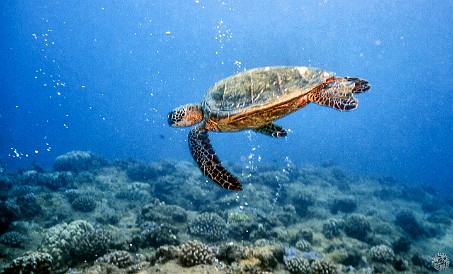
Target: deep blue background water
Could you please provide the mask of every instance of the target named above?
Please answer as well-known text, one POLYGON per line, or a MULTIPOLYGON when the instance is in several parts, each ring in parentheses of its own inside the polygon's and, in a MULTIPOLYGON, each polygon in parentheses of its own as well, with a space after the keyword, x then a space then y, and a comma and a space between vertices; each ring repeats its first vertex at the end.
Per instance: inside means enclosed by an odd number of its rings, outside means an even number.
POLYGON ((278 122, 292 131, 285 140, 275 140, 250 132, 227 134, 211 133, 212 142, 222 161, 251 163, 255 166, 271 163, 285 165, 290 161, 297 165, 316 164, 329 160, 354 173, 390 175, 402 182, 428 184, 446 194, 453 195, 453 110, 451 105, 453 89, 453 1, 301 1, 206 1, 7 1, 1 1, 0 101, 0 165, 8 169, 26 168, 33 161, 51 169, 54 158, 70 150, 90 150, 111 159, 131 157, 146 161, 165 159, 192 160, 187 147, 187 129, 171 129, 166 123, 166 114, 174 107, 191 102, 199 102, 208 88, 216 81, 242 70, 262 66, 285 65, 316 66, 342 75, 362 77, 369 80, 374 88, 359 97, 360 104, 356 111, 345 113, 313 104, 278 122))

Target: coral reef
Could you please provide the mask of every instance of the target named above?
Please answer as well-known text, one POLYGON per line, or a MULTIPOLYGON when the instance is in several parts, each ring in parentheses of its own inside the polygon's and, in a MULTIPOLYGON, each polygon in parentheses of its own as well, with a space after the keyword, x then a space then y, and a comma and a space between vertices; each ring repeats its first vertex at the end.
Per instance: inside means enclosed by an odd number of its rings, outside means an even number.
POLYGON ((367 262, 364 261, 365 257, 364 256, 364 252, 352 246, 347 246, 344 244, 337 245, 334 243, 328 247, 325 251, 331 251, 329 255, 331 260, 336 262, 345 266, 352 267, 356 268, 362 265, 367 265, 367 262))
POLYGON ((71 171, 77 173, 83 171, 88 171, 103 167, 109 164, 107 160, 91 152, 81 151, 72 151, 57 157, 54 163, 54 171, 71 171))
POLYGON ((87 231, 73 238, 69 248, 72 260, 76 263, 77 262, 82 262, 86 261, 91 262, 95 261, 98 257, 102 256, 107 253, 109 249, 112 245, 112 239, 113 237, 110 231, 100 229, 93 230, 87 231))
POLYGON ((395 219, 395 224, 400 227, 410 236, 415 239, 421 237, 423 237, 426 233, 426 232, 416 219, 413 213, 407 210, 403 210, 399 212, 398 212, 395 219))
POLYGON ((50 254, 39 252, 29 252, 20 257, 15 259, 3 268, 2 273, 29 273, 44 274, 51 273, 52 268, 52 264, 53 260, 50 254))
POLYGON ((22 185, 18 185, 14 187, 14 188, 10 193, 11 195, 15 197, 24 196, 31 193, 37 193, 41 192, 41 190, 39 186, 22 185))
POLYGON ((19 206, 21 217, 33 217, 41 213, 43 211, 42 210, 41 206, 37 203, 37 199, 35 194, 33 193, 27 193, 26 195, 20 196, 16 198, 16 204, 19 206))
POLYGON ((308 261, 302 258, 296 257, 297 256, 286 257, 285 255, 284 259, 284 263, 285 267, 289 272, 294 273, 308 273, 310 269, 310 265, 308 261))
POLYGON ((96 221, 101 224, 108 225, 116 225, 119 223, 120 219, 116 214, 112 213, 106 213, 96 217, 96 221))
POLYGON ((334 274, 338 273, 337 267, 333 262, 325 260, 316 260, 311 263, 311 269, 310 273, 313 274, 334 274))
POLYGON ((302 257, 310 262, 312 262, 316 260, 322 259, 325 256, 322 254, 318 253, 314 251, 310 251, 308 252, 302 252, 302 257))
POLYGON ((343 170, 338 167, 334 166, 331 170, 331 175, 332 179, 336 180, 336 181, 341 183, 347 180, 347 176, 344 170, 343 170))
POLYGON ((332 219, 327 222, 324 223, 323 226, 322 232, 325 237, 329 239, 333 239, 332 238, 341 236, 342 232, 342 229, 344 229, 345 223, 343 220, 338 220, 332 219))
POLYGON ((432 199, 432 198, 430 199, 426 199, 422 202, 421 207, 424 213, 431 213, 441 209, 442 208, 442 204, 436 199, 432 199))
POLYGON ((312 247, 310 243, 310 242, 306 241, 308 240, 300 239, 302 240, 297 241, 295 245, 296 248, 302 251, 310 251, 312 247))
POLYGON ((377 245, 379 246, 375 246, 371 247, 370 252, 371 258, 377 262, 390 263, 394 261, 395 257, 394 251, 389 246, 383 245, 377 245))
POLYGON ((0 243, 10 247, 23 247, 27 240, 27 237, 20 233, 16 231, 9 231, 11 232, 7 232, 0 236, 0 243))
POLYGON ((314 240, 313 232, 310 230, 304 229, 300 229, 297 233, 297 238, 305 240, 312 244, 313 244, 314 240))
POLYGON ((20 216, 20 210, 18 206, 8 201, 0 201, 0 233, 7 231, 11 223, 15 220, 20 216))
POLYGON ((356 210, 357 206, 356 202, 354 199, 350 198, 345 198, 341 199, 335 199, 331 205, 330 206, 330 210, 332 214, 336 214, 339 212, 350 213, 356 210))
POLYGON ((426 255, 422 255, 418 253, 416 253, 412 256, 411 261, 414 265, 422 267, 422 268, 427 270, 434 271, 435 269, 433 268, 432 261, 431 257, 426 255))
POLYGON ((369 222, 366 218, 366 217, 360 214, 353 214, 355 215, 350 215, 346 217, 344 228, 346 234, 351 237, 355 238, 359 240, 365 241, 368 235, 371 231, 371 227, 369 222))
POLYGON ((209 241, 217 241, 222 239, 226 236, 227 232, 227 225, 225 221, 216 213, 202 213, 195 218, 189 222, 188 228, 188 232, 192 235, 202 237, 209 241))
POLYGON ((69 189, 64 191, 64 194, 69 201, 70 202, 71 202, 75 199, 79 197, 88 194, 85 191, 77 189, 69 189))
POLYGON ((155 254, 154 255, 154 259, 153 261, 160 263, 164 263, 170 260, 172 260, 180 257, 181 253, 181 251, 178 247, 171 245, 165 245, 158 247, 155 254))
MULTIPOLYGON (((137 182, 133 182, 129 184, 124 188, 118 189, 118 192, 115 194, 115 198, 123 201, 129 204, 129 206, 141 206, 144 204, 148 203, 154 199, 158 200, 152 197, 153 187, 146 183, 137 182)), ((154 206, 154 203, 151 205, 154 206)))
POLYGON ((19 180, 23 185, 38 185, 42 184, 43 180, 43 174, 34 170, 29 170, 24 172, 20 175, 19 180))
POLYGON ((48 229, 46 234, 45 234, 41 245, 39 251, 43 252, 48 253, 52 256, 53 260, 53 271, 56 273, 62 273, 67 271, 71 263, 70 259, 71 257, 70 253, 72 249, 73 244, 78 244, 73 241, 78 238, 85 233, 89 232, 94 230, 93 226, 87 222, 82 220, 78 220, 70 223, 70 224, 63 223, 52 227, 48 229))
POLYGON ((182 223, 186 221, 188 217, 187 211, 181 207, 176 205, 168 205, 163 203, 156 199, 153 203, 146 204, 142 208, 140 218, 146 221, 163 222, 177 222, 182 223))
POLYGON ((11 189, 15 183, 15 179, 11 176, 7 176, 0 173, 0 191, 2 192, 7 191, 11 189))
POLYGON ((429 222, 433 224, 451 225, 452 223, 452 219, 453 219, 447 211, 443 210, 438 210, 428 215, 429 216, 425 219, 429 222))
POLYGON ((228 192, 209 184, 192 162, 178 161, 164 161, 146 164, 135 161, 116 161, 112 166, 88 152, 74 152, 61 156, 55 164, 57 171, 48 172, 37 166, 17 172, 0 172, 0 255, 4 269, 12 273, 20 272, 49 273, 51 265, 53 273, 220 273, 376 273, 428 273, 432 271, 431 256, 437 252, 451 253, 451 229, 453 213, 453 200, 443 199, 431 191, 373 177, 349 176, 334 167, 307 166, 300 169, 291 164, 283 168, 270 165, 254 167, 231 163, 232 168, 243 176, 244 191, 239 193, 228 192), (18 258, 24 250, 41 252, 18 258), (16 258, 16 264, 4 264, 16 258), (191 186, 181 191, 181 184, 191 186))
POLYGON ((254 245, 253 250, 253 256, 259 260, 260 264, 260 268, 267 270, 271 270, 277 266, 278 262, 277 258, 276 258, 281 250, 271 245, 265 245, 261 246, 257 245, 254 245))
POLYGON ((286 184, 290 182, 290 180, 288 174, 276 171, 277 170, 271 169, 262 168, 253 174, 257 183, 262 184, 266 184, 271 185, 277 183, 282 184, 286 184))
POLYGON ((410 250, 411 242, 408 238, 404 237, 400 237, 399 239, 392 244, 393 249, 396 254, 408 252, 410 250))
POLYGON ((183 244, 181 247, 180 261, 182 265, 188 267, 200 264, 211 264, 214 259, 214 254, 210 247, 196 240, 192 240, 194 241, 189 241, 183 244))
POLYGON ((161 223, 158 225, 153 222, 146 222, 142 224, 142 230, 140 235, 141 239, 141 247, 158 247, 164 245, 179 245, 178 229, 174 226, 167 223, 161 223))
POLYGON ((242 273, 245 272, 269 271, 275 268, 278 264, 277 257, 283 257, 283 248, 272 245, 266 244, 262 245, 244 246, 229 244, 220 248, 221 258, 227 257, 227 261, 232 261, 238 263, 238 268, 235 270, 242 273))
POLYGON ((90 212, 95 210, 97 203, 95 199, 93 197, 89 196, 82 196, 75 198, 71 203, 72 208, 78 211, 85 212, 90 212))
POLYGON ((149 181, 155 179, 160 175, 157 168, 154 166, 148 164, 140 163, 132 163, 127 166, 127 170, 126 173, 129 178, 134 181, 144 182, 149 181))
POLYGON ((125 161, 121 162, 116 161, 115 164, 126 170, 126 174, 128 178, 134 181, 144 182, 154 180, 159 177, 164 176, 169 173, 175 172, 175 167, 174 163, 164 161, 157 163, 153 163, 149 164, 131 160, 132 161, 125 161))
POLYGON ((42 175, 42 185, 52 190, 57 190, 61 188, 65 188, 72 187, 74 183, 76 178, 73 172, 68 171, 64 171, 62 172, 54 172, 42 175))
POLYGON ((394 268, 398 271, 400 272, 407 271, 410 269, 410 264, 408 260, 401 258, 397 257, 393 263, 394 268))
POLYGON ((255 236, 255 232, 258 228, 259 224, 258 220, 253 215, 238 211, 233 211, 228 214, 227 221, 228 226, 229 230, 229 234, 228 236, 238 240, 249 240, 255 236))
POLYGON ((99 258, 94 262, 98 263, 102 263, 111 264, 116 266, 119 268, 126 268, 136 263, 137 263, 137 261, 135 257, 128 252, 126 251, 116 251, 109 253, 99 258))
POLYGON ((298 191, 297 193, 293 194, 292 199, 292 203, 294 206, 297 213, 298 214, 303 217, 303 216, 307 215, 308 211, 308 207, 314 205, 315 201, 314 197, 310 194, 304 191, 298 191))

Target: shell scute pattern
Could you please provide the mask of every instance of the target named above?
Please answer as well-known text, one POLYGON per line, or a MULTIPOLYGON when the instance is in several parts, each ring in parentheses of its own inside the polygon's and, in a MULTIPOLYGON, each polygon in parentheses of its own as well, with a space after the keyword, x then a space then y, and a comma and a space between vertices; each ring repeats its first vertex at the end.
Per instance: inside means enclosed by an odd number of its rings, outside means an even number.
POLYGON ((253 69, 227 78, 215 84, 207 93, 204 98, 204 103, 210 111, 210 115, 217 116, 228 116, 254 109, 264 108, 270 106, 283 100, 290 99, 292 94, 295 96, 307 93, 315 87, 321 84, 328 78, 334 74, 311 68, 300 67, 294 68, 290 67, 270 68, 253 69))

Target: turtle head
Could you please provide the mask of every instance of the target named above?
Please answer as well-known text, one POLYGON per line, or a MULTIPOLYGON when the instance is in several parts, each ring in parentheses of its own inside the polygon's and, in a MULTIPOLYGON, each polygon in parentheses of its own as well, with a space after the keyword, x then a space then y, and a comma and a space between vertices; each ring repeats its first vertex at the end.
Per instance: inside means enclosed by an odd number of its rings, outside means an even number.
POLYGON ((198 123, 203 120, 203 112, 201 104, 188 104, 183 106, 182 106, 175 109, 168 114, 168 125, 175 127, 181 127, 190 126, 198 123))

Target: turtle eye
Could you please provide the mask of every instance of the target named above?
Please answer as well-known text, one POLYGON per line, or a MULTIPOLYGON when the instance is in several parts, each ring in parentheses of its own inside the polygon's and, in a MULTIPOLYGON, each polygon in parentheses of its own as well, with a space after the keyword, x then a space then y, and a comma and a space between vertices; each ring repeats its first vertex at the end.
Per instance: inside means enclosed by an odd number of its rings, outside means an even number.
POLYGON ((330 82, 322 88, 325 90, 330 88, 334 85, 334 81, 332 81, 330 82))

